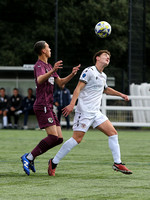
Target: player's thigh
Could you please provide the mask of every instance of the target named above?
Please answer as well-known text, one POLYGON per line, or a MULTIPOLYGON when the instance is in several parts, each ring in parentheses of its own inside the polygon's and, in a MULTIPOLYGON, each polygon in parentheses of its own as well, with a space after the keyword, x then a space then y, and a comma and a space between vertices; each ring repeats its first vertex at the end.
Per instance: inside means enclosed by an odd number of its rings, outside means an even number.
POLYGON ((85 134, 85 132, 79 131, 74 131, 73 134, 72 138, 73 137, 79 144, 81 142, 85 134))
POLYGON ((59 138, 63 138, 61 127, 62 126, 56 126, 57 132, 59 138))
POLYGON ((84 132, 84 133, 88 131, 89 127, 93 124, 94 118, 95 117, 91 118, 86 117, 88 116, 85 117, 85 115, 81 113, 76 112, 74 118, 73 127, 73 131, 76 132, 84 132))
POLYGON ((53 135, 58 136, 58 134, 56 125, 51 125, 53 126, 46 127, 45 129, 48 135, 53 135))
POLYGON ((117 132, 113 125, 112 124, 109 120, 107 120, 98 126, 96 128, 101 131, 108 136, 116 135, 117 133, 117 132))

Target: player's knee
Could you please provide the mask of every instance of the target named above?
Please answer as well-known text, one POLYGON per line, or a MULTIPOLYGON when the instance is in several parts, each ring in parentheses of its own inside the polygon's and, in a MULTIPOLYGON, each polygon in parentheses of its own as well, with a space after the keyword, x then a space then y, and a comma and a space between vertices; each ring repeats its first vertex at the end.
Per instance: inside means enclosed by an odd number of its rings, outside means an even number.
POLYGON ((57 142, 60 144, 63 143, 63 138, 58 138, 57 142))
POLYGON ((78 138, 74 139, 76 140, 78 144, 81 143, 82 139, 83 138, 78 138))
POLYGON ((81 132, 74 132, 73 135, 74 140, 75 139, 78 144, 82 141, 83 138, 85 133, 81 132))
POLYGON ((117 131, 115 130, 113 131, 112 131, 110 136, 117 135, 118 135, 117 131))

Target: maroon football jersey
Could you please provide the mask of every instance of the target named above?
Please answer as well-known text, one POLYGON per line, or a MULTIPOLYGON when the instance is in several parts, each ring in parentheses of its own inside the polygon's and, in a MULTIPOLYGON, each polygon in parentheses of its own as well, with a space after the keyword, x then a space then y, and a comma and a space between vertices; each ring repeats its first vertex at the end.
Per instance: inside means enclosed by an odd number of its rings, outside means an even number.
POLYGON ((55 72, 52 74, 50 78, 43 83, 42 84, 38 84, 37 79, 37 77, 46 73, 52 69, 52 66, 49 64, 47 64, 40 60, 38 60, 35 65, 34 68, 34 74, 36 86, 36 100, 34 104, 34 106, 39 107, 41 106, 53 108, 53 98, 54 82, 54 78, 57 78, 58 76, 59 75, 55 72))

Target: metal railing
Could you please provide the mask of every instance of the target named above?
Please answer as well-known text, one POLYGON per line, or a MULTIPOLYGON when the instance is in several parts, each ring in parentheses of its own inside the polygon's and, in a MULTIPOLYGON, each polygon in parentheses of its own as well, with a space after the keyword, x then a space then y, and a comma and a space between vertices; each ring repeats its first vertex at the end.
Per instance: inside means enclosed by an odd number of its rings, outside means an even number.
POLYGON ((108 111, 110 111, 114 112, 118 111, 118 113, 116 113, 120 116, 120 120, 115 120, 115 115, 114 117, 114 121, 112 116, 111 123, 115 126, 119 126, 138 127, 150 127, 150 118, 146 115, 149 115, 150 117, 150 96, 129 96, 129 102, 125 102, 121 97, 111 96, 104 94, 102 99, 102 103, 101 110, 103 114, 107 115, 108 119, 109 118, 109 114, 108 111), (112 104, 112 100, 116 102, 116 103, 114 106, 110 105, 107 104, 108 99, 109 101, 110 99, 112 104), (144 102, 145 100, 149 100, 149 106, 144 106, 144 102), (117 101, 121 101, 124 102, 123 106, 117 105, 117 101), (136 103, 136 106, 132 106, 135 105, 136 103))
MULTIPOLYGON (((103 114, 107 116, 114 126, 123 127, 150 127, 150 96, 129 96, 129 101, 127 102, 123 99, 120 97, 103 94, 102 100, 101 111, 103 114), (149 102, 149 106, 144 106, 144 101, 148 101, 149 102), (138 103, 138 102, 140 102, 139 106, 138 103), (136 105, 136 106, 133 105, 137 104, 136 105)), ((61 120, 61 125, 65 125, 66 123, 63 118, 62 122, 61 120)), ((73 120, 72 121, 71 119, 70 124, 73 125, 73 120)), ((74 115, 73 113, 72 117, 74 115)))

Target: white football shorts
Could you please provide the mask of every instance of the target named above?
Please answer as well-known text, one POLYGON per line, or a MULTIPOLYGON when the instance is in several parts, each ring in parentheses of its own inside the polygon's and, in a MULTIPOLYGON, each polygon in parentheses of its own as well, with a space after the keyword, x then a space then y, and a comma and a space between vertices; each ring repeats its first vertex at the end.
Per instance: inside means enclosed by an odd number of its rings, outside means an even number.
POLYGON ((87 132, 91 125, 94 129, 95 128, 107 120, 109 119, 99 111, 100 112, 97 112, 94 116, 90 117, 88 115, 88 117, 84 114, 77 112, 75 112, 74 121, 73 128, 72 126, 73 131, 78 131, 87 132))

